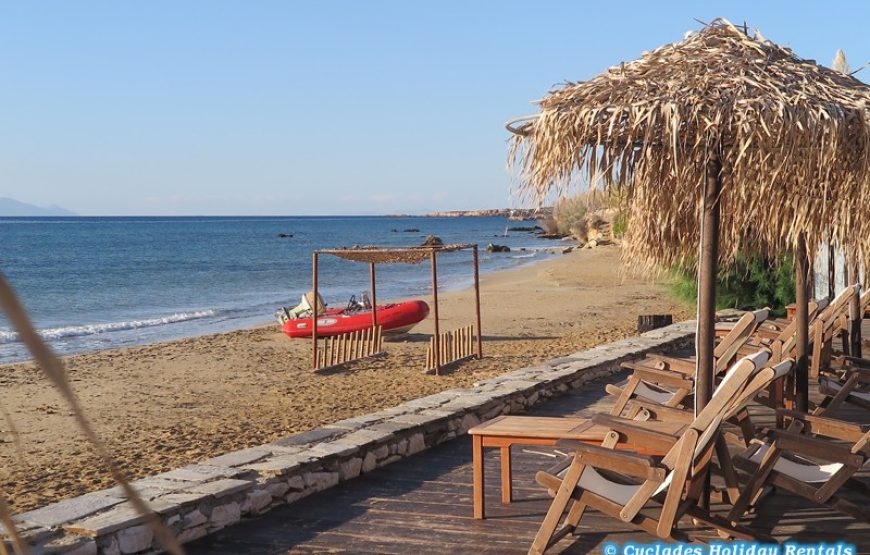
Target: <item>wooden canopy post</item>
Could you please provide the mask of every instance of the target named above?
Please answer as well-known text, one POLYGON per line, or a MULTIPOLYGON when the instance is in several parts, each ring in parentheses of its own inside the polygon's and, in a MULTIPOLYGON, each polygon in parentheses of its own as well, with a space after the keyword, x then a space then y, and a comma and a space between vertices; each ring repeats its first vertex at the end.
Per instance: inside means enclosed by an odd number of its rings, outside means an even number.
POLYGON ((435 375, 440 375, 441 366, 440 347, 440 336, 439 315, 438 298, 437 275, 437 258, 436 251, 433 247, 431 251, 431 267, 432 279, 433 299, 434 321, 434 337, 433 350, 435 375))
POLYGON ((477 355, 479 359, 483 359, 482 344, 481 311, 480 300, 479 271, 479 259, 478 246, 476 243, 473 248, 474 283, 475 297, 476 324, 477 328, 477 355))
MULTIPOLYGON (((696 345, 697 356, 695 384, 695 414, 699 414, 712 397, 715 369, 714 351, 716 296, 716 284, 718 272, 718 260, 721 204, 720 200, 722 167, 720 158, 716 155, 707 161, 705 186, 703 192, 701 244, 699 267, 698 314, 696 345)), ((707 509, 710 503, 710 470, 706 470, 705 486, 699 500, 700 507, 707 509)))
POLYGON ((370 282, 372 297, 371 296, 372 310, 372 327, 375 328, 377 327, 377 316, 376 311, 377 307, 376 298, 376 276, 375 263, 371 261, 370 266, 370 282))
POLYGON ((828 297, 830 301, 833 301, 836 291, 836 280, 835 257, 835 250, 832 238, 828 243, 828 297))
POLYGON ((318 368, 317 351, 317 325, 318 315, 317 310, 318 306, 318 254, 316 251, 312 253, 312 283, 313 297, 312 301, 314 305, 312 308, 313 313, 312 322, 312 368, 316 370, 318 368))
POLYGON ((809 262, 805 236, 801 234, 798 241, 798 245, 795 252, 796 290, 796 312, 795 316, 797 337, 795 375, 795 391, 794 391, 796 410, 803 412, 808 412, 809 396, 808 354, 809 350, 808 343, 809 336, 808 321, 808 290, 809 262))

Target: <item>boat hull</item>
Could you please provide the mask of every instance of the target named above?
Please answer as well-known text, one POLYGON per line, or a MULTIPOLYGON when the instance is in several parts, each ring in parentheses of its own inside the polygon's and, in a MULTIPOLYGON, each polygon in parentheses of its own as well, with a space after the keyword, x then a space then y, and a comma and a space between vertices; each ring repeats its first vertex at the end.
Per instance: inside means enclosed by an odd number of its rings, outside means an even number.
MULTIPOLYGON (((400 333, 408 331, 415 325, 427 317, 430 308, 424 301, 414 300, 400 303, 378 306, 376 310, 377 321, 385 333, 400 333)), ((348 313, 342 310, 332 309, 317 318, 317 337, 328 337, 370 328, 372 324, 372 314, 371 310, 348 313)), ((286 321, 282 326, 282 332, 289 337, 295 338, 312 337, 312 318, 301 318, 286 321)))

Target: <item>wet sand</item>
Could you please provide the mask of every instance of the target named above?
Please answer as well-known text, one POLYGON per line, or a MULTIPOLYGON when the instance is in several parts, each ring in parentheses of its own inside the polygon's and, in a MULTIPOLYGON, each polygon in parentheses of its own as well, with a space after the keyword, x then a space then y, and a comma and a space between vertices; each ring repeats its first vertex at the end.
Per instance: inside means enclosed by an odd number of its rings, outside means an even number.
MULTIPOLYGON (((679 319, 691 316, 688 310, 670 298, 662 283, 623 276, 617 246, 578 251, 528 267, 482 276, 484 359, 465 362, 448 374, 438 377, 422 373, 432 320, 425 321, 403 339, 386 343, 387 355, 327 374, 310 372, 310 341, 287 339, 275 325, 137 347, 72 356, 64 359, 73 385, 92 422, 130 476, 143 477, 235 449, 258 444, 333 421, 393 406, 409 399, 471 384, 478 380, 635 333, 638 314, 673 314, 679 319)), ((19 458, 5 422, 0 435, 0 483, 15 513, 112 485, 111 477, 72 423, 69 409, 33 365, 25 363, 0 367, 0 400, 18 427, 25 452, 19 458)), ((473 323, 473 290, 439 294, 442 331, 473 323)))

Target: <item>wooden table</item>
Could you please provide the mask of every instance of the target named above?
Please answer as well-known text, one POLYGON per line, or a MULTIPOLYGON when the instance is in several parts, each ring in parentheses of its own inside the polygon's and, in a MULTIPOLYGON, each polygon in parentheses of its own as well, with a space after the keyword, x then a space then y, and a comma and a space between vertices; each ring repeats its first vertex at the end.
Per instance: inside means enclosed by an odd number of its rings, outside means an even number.
MULTIPOLYGON (((469 430, 472 440, 473 496, 473 513, 475 519, 485 519, 484 482, 484 464, 483 449, 488 447, 501 449, 501 480, 502 502, 508 505, 512 500, 511 446, 516 445, 530 445, 553 446, 560 440, 573 440, 600 445, 611 430, 609 426, 592 423, 590 419, 574 417, 545 417, 504 415, 483 423, 469 430)), ((684 423, 667 421, 643 421, 643 426, 658 432, 677 436, 684 427, 684 423)), ((660 456, 665 454, 639 444, 637 445, 621 441, 614 448, 633 450, 646 455, 660 456)))
POLYGON ((498 417, 472 428, 468 432, 472 437, 473 497, 473 513, 475 519, 485 519, 483 448, 499 448, 501 452, 501 480, 502 502, 508 504, 512 499, 511 445, 533 445, 552 446, 561 439, 594 440, 601 441, 607 430, 598 430, 588 419, 578 418, 523 416, 507 416, 498 417))

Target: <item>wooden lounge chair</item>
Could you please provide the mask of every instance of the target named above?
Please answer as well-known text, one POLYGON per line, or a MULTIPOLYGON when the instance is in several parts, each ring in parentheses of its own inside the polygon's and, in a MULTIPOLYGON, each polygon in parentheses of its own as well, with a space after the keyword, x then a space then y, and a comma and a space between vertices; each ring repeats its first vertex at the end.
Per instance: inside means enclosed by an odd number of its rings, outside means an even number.
POLYGON ((792 420, 787 430, 767 430, 763 438, 754 440, 745 452, 735 457, 734 464, 752 475, 729 514, 729 521, 736 522, 756 500, 764 486, 772 485, 864 521, 870 521, 870 511, 844 498, 840 492, 844 488, 860 492, 870 501, 870 487, 853 476, 870 461, 870 431, 866 431, 859 425, 791 411, 780 410, 781 415, 792 420))
POLYGON ((673 446, 660 461, 628 451, 617 451, 612 448, 621 435, 633 436, 636 442, 645 442, 651 435, 643 426, 627 424, 610 433, 602 446, 571 443, 574 452, 572 462, 561 477, 538 472, 537 480, 556 493, 553 501, 528 553, 543 553, 562 537, 576 530, 586 509, 593 508, 663 539, 686 539, 675 527, 680 518, 686 514, 734 537, 755 539, 756 535, 746 529, 736 526, 697 507, 697 503, 704 486, 708 467, 714 451, 721 424, 728 411, 748 385, 752 376, 768 361, 767 353, 741 359, 733 365, 717 388, 708 404, 674 441, 673 446), (567 508, 568 513, 562 528, 558 529, 567 508))
MULTIPOLYGON (((627 381, 617 385, 609 384, 605 387, 606 391, 617 398, 611 414, 620 414, 631 399, 639 398, 666 406, 675 407, 685 402, 694 392, 695 363, 693 359, 655 355, 638 362, 623 363, 621 367, 630 369, 634 371, 627 381)), ((743 346, 769 315, 769 309, 762 309, 744 314, 717 346, 714 351, 716 361, 714 369, 717 374, 724 372, 734 361, 743 346)))

